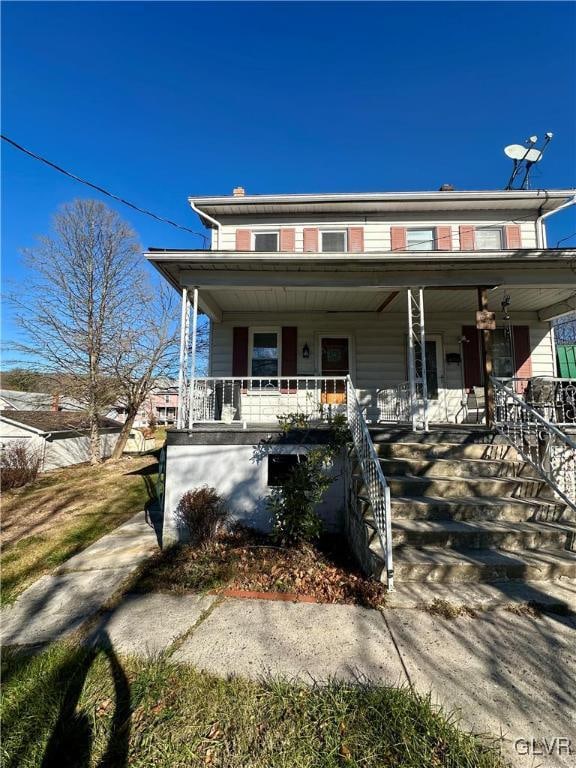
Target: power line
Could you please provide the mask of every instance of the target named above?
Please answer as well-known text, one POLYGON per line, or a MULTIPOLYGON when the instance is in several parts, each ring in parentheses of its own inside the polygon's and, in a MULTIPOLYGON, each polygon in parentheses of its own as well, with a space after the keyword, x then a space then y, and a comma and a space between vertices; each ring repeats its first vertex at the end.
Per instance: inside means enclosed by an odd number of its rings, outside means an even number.
POLYGON ((556 246, 557 247, 563 242, 570 239, 574 237, 576 237, 576 232, 573 233, 557 241, 556 246))
POLYGON ((173 227, 187 232, 203 239, 205 246, 208 239, 205 234, 197 232, 166 218, 162 217, 127 200, 99 186, 72 173, 43 157, 22 146, 13 140, 4 135, 0 134, 0 138, 10 144, 23 153, 47 165, 68 177, 93 189, 141 213, 151 217, 158 221, 165 223, 173 227))

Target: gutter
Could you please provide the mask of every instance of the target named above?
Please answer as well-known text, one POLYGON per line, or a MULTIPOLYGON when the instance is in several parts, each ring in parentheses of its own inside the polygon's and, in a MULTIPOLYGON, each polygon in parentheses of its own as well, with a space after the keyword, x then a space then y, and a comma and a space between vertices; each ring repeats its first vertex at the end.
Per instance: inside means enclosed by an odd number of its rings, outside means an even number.
POLYGON ((192 209, 199 217, 201 221, 204 219, 213 224, 217 232, 216 245, 217 250, 220 246, 221 223, 211 216, 205 212, 198 209, 195 204, 194 200, 189 198, 189 203, 192 209))
POLYGON ((537 246, 541 248, 547 248, 547 240, 546 231, 543 222, 544 219, 553 215, 564 209, 576 204, 576 195, 560 206, 546 213, 540 215, 536 220, 536 228, 537 246))

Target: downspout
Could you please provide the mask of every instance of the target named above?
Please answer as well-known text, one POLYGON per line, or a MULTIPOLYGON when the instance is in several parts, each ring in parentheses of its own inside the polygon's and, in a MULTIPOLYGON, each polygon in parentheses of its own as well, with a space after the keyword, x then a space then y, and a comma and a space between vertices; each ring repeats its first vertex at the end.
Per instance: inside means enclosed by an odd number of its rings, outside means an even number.
POLYGON ((564 209, 576 204, 576 195, 560 206, 551 211, 540 215, 536 220, 537 248, 547 248, 547 240, 545 228, 543 222, 544 219, 553 215, 564 209))
POLYGON ((42 453, 42 472, 46 471, 45 470, 45 464, 46 450, 47 442, 52 435, 52 433, 46 433, 42 436, 44 437, 42 453))
POLYGON ((189 202, 192 209, 199 217, 201 219, 205 219, 214 225, 217 233, 217 241, 215 250, 220 250, 221 232, 221 224, 215 219, 209 215, 202 211, 202 212, 197 208, 193 200, 190 199, 189 202))

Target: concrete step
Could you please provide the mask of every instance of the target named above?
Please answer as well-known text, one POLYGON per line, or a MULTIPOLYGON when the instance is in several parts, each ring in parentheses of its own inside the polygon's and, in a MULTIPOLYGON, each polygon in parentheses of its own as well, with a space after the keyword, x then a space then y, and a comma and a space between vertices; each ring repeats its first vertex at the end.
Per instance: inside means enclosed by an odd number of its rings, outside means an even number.
POLYGON ((430 546, 431 547, 413 548, 407 547, 395 552, 394 561, 395 578, 399 583, 428 581, 437 582, 468 582, 523 581, 552 581, 564 578, 576 579, 576 553, 564 550, 498 550, 448 549, 430 546))
POLYGON ((486 498, 499 497, 510 497, 524 499, 534 498, 542 493, 548 487, 543 481, 520 478, 502 478, 434 477, 429 478, 405 475, 387 475, 386 480, 393 497, 402 496, 435 496, 441 498, 466 497, 486 498))
POLYGON ((437 546, 460 549, 502 549, 507 550, 561 549, 574 550, 576 538, 576 525, 549 522, 521 522, 513 523, 505 521, 435 521, 406 519, 392 521, 392 539, 396 552, 407 547, 437 546))
MULTIPOLYGON (((474 520, 507 520, 512 522, 531 521, 555 521, 574 520, 574 514, 563 504, 540 498, 524 499, 499 498, 495 497, 487 499, 471 497, 458 497, 444 498, 424 495, 419 497, 396 496, 391 499, 392 519, 451 520, 469 521, 474 520)), ((365 497, 366 512, 369 506, 365 497)))
MULTIPOLYGON (((381 458, 380 461, 385 477, 394 476, 409 475, 418 477, 471 478, 517 478, 525 466, 516 462, 501 460, 471 459, 443 459, 437 458, 427 459, 419 458, 381 458)), ((539 477, 533 472, 531 479, 541 482, 539 477)), ((530 479, 526 472, 522 472, 522 479, 530 479)))
POLYGON ((386 426, 368 427, 374 443, 421 443, 431 445, 439 443, 466 444, 507 444, 506 439, 483 427, 452 425, 448 425, 441 427, 433 427, 427 432, 416 432, 408 427, 386 426))
POLYGON ((374 444, 376 452, 381 458, 399 458, 428 460, 437 458, 462 460, 469 459, 480 459, 512 462, 523 461, 512 446, 500 444, 493 444, 471 443, 467 444, 453 443, 439 443, 431 444, 415 442, 380 442, 374 444))

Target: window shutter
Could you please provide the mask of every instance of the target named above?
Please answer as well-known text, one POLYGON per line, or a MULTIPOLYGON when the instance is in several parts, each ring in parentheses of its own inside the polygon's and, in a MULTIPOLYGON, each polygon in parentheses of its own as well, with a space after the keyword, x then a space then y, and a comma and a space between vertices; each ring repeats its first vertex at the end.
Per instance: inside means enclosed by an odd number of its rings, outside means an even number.
POLYGON ((508 249, 516 249, 521 248, 521 233, 519 225, 507 225, 505 229, 505 236, 506 240, 505 247, 508 249))
POLYGON ((452 251, 452 228, 449 226, 440 226, 436 228, 436 250, 443 251, 452 251))
POLYGON ((480 339, 478 329, 474 326, 462 326, 462 335, 467 339, 462 345, 464 380, 465 389, 468 391, 475 386, 481 386, 482 382, 482 373, 480 349, 480 339))
POLYGON ((251 251, 251 230, 243 229, 236 229, 236 251, 251 251))
MULTIPOLYGON (((282 331, 281 370, 281 376, 297 376, 297 360, 298 356, 297 341, 298 331, 297 327, 282 327, 282 331)), ((293 393, 297 392, 297 382, 282 379, 281 384, 281 391, 293 393)))
MULTIPOLYGON (((530 331, 529 326, 513 326, 513 334, 516 377, 521 378, 531 378, 532 374, 530 331)), ((518 381, 516 389, 519 393, 523 393, 526 384, 518 381)))
POLYGON ((459 227, 460 237, 460 251, 475 251, 475 246, 474 227, 467 225, 463 225, 459 227))
POLYGON ((390 227, 391 246, 391 250, 394 251, 398 250, 401 251, 406 250, 406 229, 403 227, 390 227))
POLYGON ((295 252, 295 228, 281 228, 280 231, 280 252, 295 252))
POLYGON ((248 376, 248 327, 233 327, 233 334, 232 367, 232 376, 237 377, 243 377, 248 376))
POLYGON ((318 248, 319 232, 318 228, 304 228, 303 230, 304 252, 318 252, 318 248))
POLYGON ((350 227, 348 230, 348 252, 357 253, 364 252, 364 227, 350 227))

